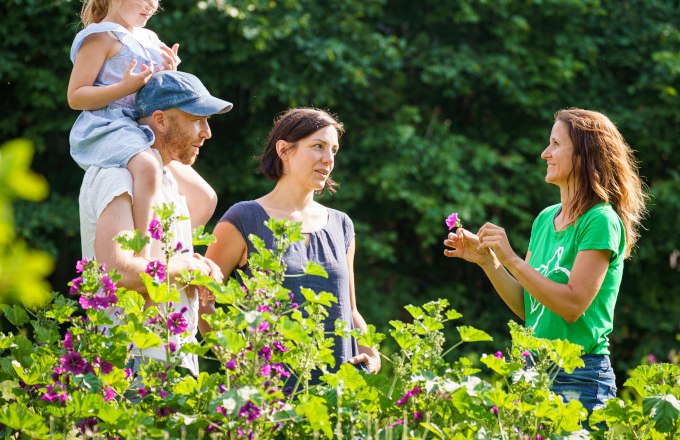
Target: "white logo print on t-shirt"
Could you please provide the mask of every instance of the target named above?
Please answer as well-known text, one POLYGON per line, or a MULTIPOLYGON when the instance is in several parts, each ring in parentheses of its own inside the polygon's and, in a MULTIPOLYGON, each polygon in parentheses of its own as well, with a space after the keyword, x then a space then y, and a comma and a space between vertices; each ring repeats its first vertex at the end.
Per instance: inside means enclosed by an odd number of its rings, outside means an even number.
MULTIPOLYGON (((545 264, 540 265, 537 270, 540 274, 548 278, 551 273, 558 272, 564 273, 568 278, 570 275, 570 271, 558 265, 564 252, 564 247, 560 246, 556 250, 551 259, 545 264)), ((540 307, 540 312, 532 328, 535 330, 545 310, 545 306, 530 294, 529 296, 530 302, 530 311, 533 315, 540 307)))

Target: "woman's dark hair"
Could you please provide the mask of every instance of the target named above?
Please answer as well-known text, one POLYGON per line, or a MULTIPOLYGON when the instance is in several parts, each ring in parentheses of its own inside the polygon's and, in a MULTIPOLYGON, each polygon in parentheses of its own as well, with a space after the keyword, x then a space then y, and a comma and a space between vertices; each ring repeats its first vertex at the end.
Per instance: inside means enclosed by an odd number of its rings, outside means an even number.
MULTIPOLYGON (((259 172, 277 182, 283 175, 283 163, 276 149, 276 144, 280 139, 292 144, 289 148, 293 149, 297 147, 297 142, 328 126, 332 126, 336 129, 339 139, 344 133, 344 126, 337 118, 326 111, 314 108, 294 108, 281 113, 275 120, 272 128, 269 133, 262 155, 257 158, 260 162, 259 172)), ((339 184, 329 176, 324 187, 319 193, 327 191, 334 194, 339 184)))

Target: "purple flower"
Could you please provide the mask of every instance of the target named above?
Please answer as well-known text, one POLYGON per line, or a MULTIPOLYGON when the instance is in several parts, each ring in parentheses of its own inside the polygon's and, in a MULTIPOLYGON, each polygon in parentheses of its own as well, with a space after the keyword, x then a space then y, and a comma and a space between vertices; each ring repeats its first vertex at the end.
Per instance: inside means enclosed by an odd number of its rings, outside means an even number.
POLYGON ((170 341, 168 345, 169 345, 169 350, 171 353, 175 353, 177 349, 176 343, 170 341))
POLYGON ((181 312, 174 312, 176 313, 171 313, 168 317, 166 325, 169 330, 175 335, 177 335, 185 332, 188 326, 188 324, 184 316, 181 312))
POLYGON ((83 419, 77 423, 77 426, 82 433, 88 436, 93 433, 94 429, 97 425, 98 421, 98 417, 91 417, 83 419))
POLYGON ((163 231, 162 226, 159 220, 153 218, 149 224, 149 226, 148 230, 152 238, 156 240, 161 240, 163 231))
POLYGON ((168 393, 165 390, 161 389, 160 388, 159 393, 160 397, 163 399, 165 399, 166 398, 168 393))
POLYGON ((543 438, 540 434, 536 434, 535 439, 536 440, 545 440, 544 437, 543 438))
POLYGON ((165 267, 160 261, 156 260, 149 263, 148 264, 145 270, 145 274, 146 273, 156 280, 161 283, 165 281, 166 275, 165 267))
POLYGON ((66 371, 72 372, 74 374, 80 374, 89 372, 92 369, 88 362, 84 360, 80 354, 76 352, 69 352, 60 359, 60 364, 62 368, 66 371))
POLYGON ((286 377, 286 378, 290 376, 290 372, 286 370, 282 363, 274 363, 276 364, 272 364, 273 369, 281 376, 286 377))
POLYGON ((455 213, 452 213, 446 218, 445 223, 449 230, 451 230, 455 228, 458 228, 462 226, 459 220, 459 218, 458 214, 454 212, 455 213))
POLYGON ((271 348, 268 346, 264 346, 258 351, 258 355, 266 361, 269 361, 271 358, 271 348))
POLYGON ((64 348, 70 351, 73 350, 73 347, 71 335, 69 331, 67 331, 65 335, 64 340, 62 346, 62 348, 64 348))
POLYGON ((225 363, 225 368, 231 370, 235 370, 236 366, 236 363, 234 359, 231 359, 225 363))
POLYGON ((269 322, 267 321, 262 321, 264 322, 260 323, 257 330, 260 332, 265 332, 269 330, 270 328, 269 322))
POLYGON ((124 371, 125 377, 127 380, 132 374, 132 370, 128 368, 126 368, 122 371, 124 371))
POLYGON ((491 412, 496 416, 498 416, 498 407, 495 405, 491 407, 491 412))
POLYGON ((109 308, 112 304, 116 303, 118 299, 115 293, 112 291, 105 290, 91 296, 92 297, 80 296, 79 301, 80 305, 85 309, 90 309, 103 310, 109 308))
POLYGON ((107 386, 105 387, 104 400, 107 402, 115 398, 115 390, 112 388, 107 386))
POLYGON ((60 403, 63 405, 65 404, 68 398, 68 394, 64 392, 60 392, 63 390, 56 390, 52 384, 46 386, 44 394, 40 398, 45 401, 52 403, 60 403))
POLYGON ((294 302, 292 303, 291 303, 290 307, 293 309, 295 309, 299 307, 299 304, 294 302))
POLYGON ((494 353, 494 357, 495 357, 499 359, 503 359, 503 355, 501 351, 498 351, 494 353))
POLYGON ((183 250, 183 246, 181 241, 178 241, 175 247, 175 251, 178 252, 182 252, 183 250))
POLYGON ((97 355, 94 359, 93 362, 94 366, 99 368, 101 373, 106 375, 110 373, 111 372, 113 368, 113 364, 112 364, 108 362, 104 361, 97 355))
POLYGON ((140 387, 138 390, 138 392, 139 396, 143 398, 144 397, 149 394, 147 390, 143 387, 140 387))
POLYGON ((521 355, 522 357, 526 357, 525 358, 530 356, 530 355, 529 351, 524 351, 521 355))
POLYGON ((70 286, 69 293, 72 295, 79 293, 83 279, 82 277, 78 277, 73 279, 72 279, 68 285, 70 286))
POLYGON ((116 288, 116 286, 114 282, 108 277, 109 276, 105 274, 103 275, 102 276, 102 282, 104 286, 104 288, 107 292, 111 293, 115 292, 116 288))
POLYGON ((388 428, 393 428, 398 425, 403 425, 403 423, 404 423, 402 419, 398 419, 393 423, 389 425, 388 424, 388 428))
POLYGON ((76 262, 76 272, 78 273, 82 273, 87 265, 91 260, 86 258, 87 259, 83 259, 76 262))
POLYGON ((423 416, 421 412, 415 411, 413 414, 414 418, 414 422, 416 422, 416 423, 422 420, 423 418, 423 416))
POLYGON ((245 417, 249 423, 253 421, 259 417, 260 413, 260 408, 255 405, 252 401, 248 401, 247 403, 240 408, 238 413, 239 417, 245 417))
POLYGON ((270 307, 267 305, 261 305, 257 306, 257 311, 260 312, 268 312, 270 311, 270 307))
POLYGON ((271 375, 272 370, 272 366, 269 364, 265 364, 261 367, 260 374, 262 376, 267 377, 271 375))
POLYGON ((649 354, 647 357, 647 361, 654 364, 655 363, 657 363, 657 359, 654 354, 649 354))
POLYGON ((288 350, 281 341, 274 341, 272 345, 273 345, 275 349, 279 352, 287 352, 288 350))
POLYGON ((402 406, 409 402, 410 397, 416 396, 422 392, 418 386, 416 385, 414 388, 409 391, 406 392, 405 395, 400 398, 396 403, 397 406, 402 406))

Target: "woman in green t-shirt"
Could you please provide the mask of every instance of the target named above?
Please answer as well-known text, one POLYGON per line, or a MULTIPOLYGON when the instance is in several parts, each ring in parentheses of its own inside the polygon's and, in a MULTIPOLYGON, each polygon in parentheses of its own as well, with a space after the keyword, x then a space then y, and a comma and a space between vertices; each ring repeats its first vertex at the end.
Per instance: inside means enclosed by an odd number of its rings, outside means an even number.
POLYGON ((632 151, 615 126, 605 115, 594 111, 567 108, 556 113, 548 145, 540 156, 547 162, 545 181, 560 188, 560 203, 546 208, 538 215, 532 227, 528 252, 523 260, 514 252, 502 227, 489 223, 484 224, 476 235, 460 227, 444 241, 446 256, 461 258, 479 265, 509 308, 541 337, 551 339, 565 339, 582 346, 585 366, 568 375, 562 370, 556 377, 552 390, 569 400, 576 398, 591 412, 616 394, 614 373, 609 360, 608 337, 612 330, 614 309, 622 275, 624 259, 628 257, 639 236, 638 227, 645 210, 645 196, 632 151))

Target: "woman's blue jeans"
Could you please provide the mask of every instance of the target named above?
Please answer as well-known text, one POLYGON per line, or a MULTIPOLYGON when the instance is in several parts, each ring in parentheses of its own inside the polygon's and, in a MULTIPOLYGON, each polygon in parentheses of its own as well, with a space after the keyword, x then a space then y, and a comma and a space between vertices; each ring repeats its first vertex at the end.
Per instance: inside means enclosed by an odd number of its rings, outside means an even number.
MULTIPOLYGON (((596 409, 605 406, 607 400, 616 397, 617 390, 614 372, 608 355, 585 355, 581 357, 585 363, 584 367, 575 369, 571 374, 567 374, 564 370, 560 370, 553 383, 551 390, 562 397, 565 402, 576 399, 580 401, 587 410, 589 415, 596 409)), ((589 429, 588 423, 584 423, 584 427, 589 429)))

